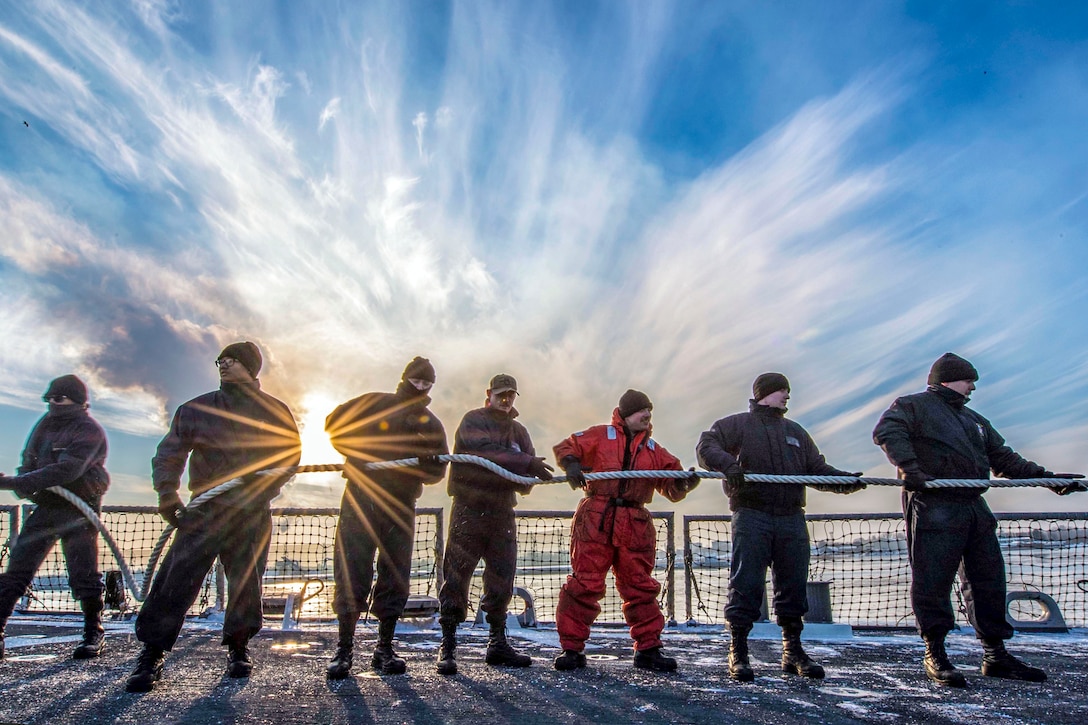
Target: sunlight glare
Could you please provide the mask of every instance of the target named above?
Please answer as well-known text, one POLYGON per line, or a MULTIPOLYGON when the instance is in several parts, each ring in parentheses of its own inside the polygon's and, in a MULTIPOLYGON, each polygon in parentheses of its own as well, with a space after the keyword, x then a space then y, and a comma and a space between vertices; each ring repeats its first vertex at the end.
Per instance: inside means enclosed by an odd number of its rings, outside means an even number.
POLYGON ((322 393, 309 393, 303 399, 300 407, 302 411, 298 422, 302 444, 301 461, 302 465, 342 463, 344 457, 334 449, 324 428, 326 418, 339 403, 330 396, 322 393))

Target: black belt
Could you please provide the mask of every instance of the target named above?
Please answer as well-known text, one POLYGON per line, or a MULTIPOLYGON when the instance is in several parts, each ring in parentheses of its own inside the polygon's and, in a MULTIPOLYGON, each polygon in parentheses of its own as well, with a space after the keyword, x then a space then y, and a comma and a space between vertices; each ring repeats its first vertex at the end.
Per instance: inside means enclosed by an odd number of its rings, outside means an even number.
POLYGON ((644 506, 643 502, 617 497, 611 497, 607 499, 610 506, 630 508, 640 508, 644 506))

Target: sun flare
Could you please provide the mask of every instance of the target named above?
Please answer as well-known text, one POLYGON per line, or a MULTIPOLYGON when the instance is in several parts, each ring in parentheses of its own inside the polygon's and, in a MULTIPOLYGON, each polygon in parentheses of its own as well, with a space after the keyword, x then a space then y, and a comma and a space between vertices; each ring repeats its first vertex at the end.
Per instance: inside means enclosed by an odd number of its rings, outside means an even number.
POLYGON ((344 457, 334 449, 324 428, 326 416, 339 404, 332 397, 321 393, 310 393, 304 398, 300 407, 303 411, 298 422, 302 445, 301 464, 306 465, 334 463, 342 463, 344 457))

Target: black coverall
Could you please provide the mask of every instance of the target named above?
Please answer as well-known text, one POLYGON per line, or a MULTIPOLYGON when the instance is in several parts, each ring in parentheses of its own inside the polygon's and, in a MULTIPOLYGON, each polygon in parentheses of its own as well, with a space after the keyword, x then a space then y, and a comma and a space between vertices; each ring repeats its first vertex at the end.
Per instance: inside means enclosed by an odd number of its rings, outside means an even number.
MULTIPOLYGON (((767 569, 771 568, 775 612, 780 621, 784 618, 800 619, 808 610, 806 585, 809 571, 810 545, 804 514, 805 486, 794 484, 769 484, 747 483, 736 489, 723 482, 733 515, 731 522, 733 550, 726 617, 731 625, 748 629, 759 617, 764 593, 767 569)), ((785 410, 750 402, 750 411, 721 419, 700 436, 696 451, 699 462, 706 469, 723 473, 738 462, 746 472, 758 474, 848 476, 853 474, 829 466, 809 435, 801 425, 784 417, 785 410)))
MULTIPOLYGON (((447 546, 443 564, 444 583, 440 593, 440 622, 458 624, 465 621, 472 575, 480 559, 484 561, 482 610, 489 614, 489 619, 504 620, 512 596, 517 554, 517 531, 514 510, 517 492, 527 492, 523 486, 476 465, 453 463, 448 490, 453 499, 447 546)), ((471 411, 465 415, 455 434, 454 453, 472 454, 488 459, 517 475, 527 476, 535 453, 528 431, 516 421, 517 411, 512 409, 509 414, 488 406, 471 411)))
MULTIPOLYGON (((958 569, 968 616, 980 639, 1009 639, 1014 633, 1005 616, 1006 579, 1005 566, 996 533, 997 522, 982 496, 986 489, 961 488, 902 492, 909 556, 912 569, 911 600, 919 632, 924 636, 942 637, 955 627, 950 595, 958 569)), ((965 406, 965 397, 944 386, 934 385, 923 392, 898 398, 880 419, 873 433, 875 443, 881 447, 903 477, 905 471, 918 470, 937 479, 988 479, 991 471, 1005 478, 1031 478, 1043 476, 1047 469, 1016 454, 986 418, 965 406)))
POLYGON ((58 486, 69 489, 97 511, 101 509, 101 500, 109 485, 109 478, 104 466, 108 448, 105 432, 82 405, 51 405, 48 413, 38 421, 28 438, 16 476, 5 479, 5 486, 10 487, 21 497, 32 499, 37 505, 24 524, 11 550, 6 572, 0 575, 0 624, 6 621, 31 583, 35 574, 59 538, 68 570, 69 583, 73 596, 80 601, 100 602, 104 589, 98 565, 98 531, 69 501, 43 489, 58 486))
POLYGON ((256 471, 297 466, 302 448, 294 418, 285 404, 260 390, 258 381, 250 383, 223 383, 218 391, 205 394, 180 406, 152 461, 154 487, 157 492, 177 491, 187 460, 192 498, 234 478, 247 478, 246 483, 187 512, 157 573, 134 627, 139 641, 169 652, 180 633, 186 612, 199 595, 200 587, 217 556, 222 561, 228 586, 222 643, 245 643, 262 628, 261 580, 266 566, 271 534, 270 504, 290 475, 251 476, 256 471))
POLYGON ((365 462, 448 454, 444 428, 438 418, 427 408, 430 398, 402 380, 395 394, 369 393, 341 405, 328 416, 325 426, 334 447, 346 457, 344 476, 347 480, 335 540, 334 579, 337 584, 332 607, 342 620, 366 610, 374 576, 374 559, 377 551, 377 581, 373 585, 374 600, 369 609, 380 620, 401 615, 409 596, 415 525, 415 505, 424 485, 438 482, 445 475, 446 463, 380 470, 363 470, 365 462))

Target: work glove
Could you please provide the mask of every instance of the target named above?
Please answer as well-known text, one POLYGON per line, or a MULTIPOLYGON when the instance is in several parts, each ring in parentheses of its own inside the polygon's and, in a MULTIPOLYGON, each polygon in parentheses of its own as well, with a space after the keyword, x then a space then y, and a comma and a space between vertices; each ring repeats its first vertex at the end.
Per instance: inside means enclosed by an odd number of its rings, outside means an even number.
MULTIPOLYGON (((829 492, 839 494, 850 494, 866 489, 866 484, 857 481, 857 483, 837 484, 823 484, 812 486, 817 490, 824 492, 829 492)), ((840 476, 852 476, 859 479, 864 473, 860 472, 844 473, 840 476)))
POLYGON ((186 509, 180 497, 176 491, 167 491, 159 494, 158 511, 160 515, 167 523, 175 528, 181 528, 181 517, 185 514, 186 509))
POLYGON ((547 482, 553 478, 552 473, 555 469, 545 462, 542 457, 536 457, 530 460, 528 469, 529 473, 534 477, 547 482))
POLYGON ((745 484, 744 470, 739 463, 733 463, 724 472, 726 477, 725 482, 725 486, 727 495, 732 496, 737 494, 745 484))
MULTIPOLYGON (((1056 494, 1062 496, 1068 495, 1072 493, 1088 491, 1088 487, 1082 481, 1075 481, 1072 483, 1058 487, 1052 487, 1051 490, 1056 494)), ((1041 477, 1045 478, 1066 479, 1079 479, 1084 478, 1084 474, 1072 473, 1054 473, 1046 470, 1041 477)))
MULTIPOLYGON (((860 482, 836 486, 838 490, 837 492, 843 494, 849 494, 864 490, 867 486, 867 484, 860 482)), ((849 475, 860 479, 864 474, 860 471, 856 472, 851 472, 849 475)))
POLYGON ((912 469, 904 471, 903 486, 906 491, 916 493, 926 490, 925 482, 935 480, 935 478, 923 472, 919 469, 912 469))
POLYGON ((681 493, 687 493, 693 490, 701 483, 701 476, 696 472, 694 467, 689 468, 690 475, 686 478, 677 480, 676 487, 681 493))
POLYGON ((588 485, 580 462, 576 459, 571 458, 565 465, 565 472, 570 486, 572 490, 585 489, 588 485))

